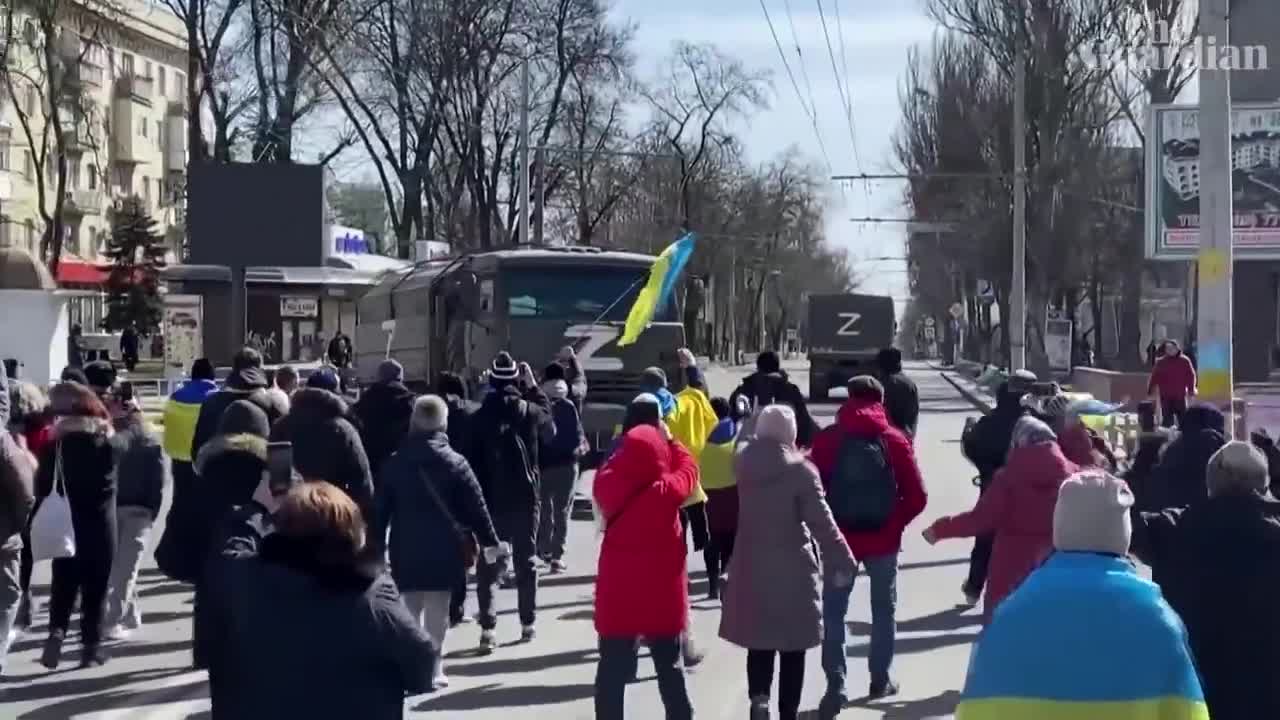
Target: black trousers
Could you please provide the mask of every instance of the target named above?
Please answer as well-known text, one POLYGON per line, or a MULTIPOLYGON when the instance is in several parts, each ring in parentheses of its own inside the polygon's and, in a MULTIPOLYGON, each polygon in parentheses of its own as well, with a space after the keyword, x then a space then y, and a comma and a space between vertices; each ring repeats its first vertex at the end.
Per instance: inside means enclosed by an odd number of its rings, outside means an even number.
MULTIPOLYGON (((980 595, 985 587, 994 540, 994 534, 976 536, 970 558, 969 571, 964 587, 966 592, 976 595, 980 595)), ((989 482, 980 485, 980 496, 986 492, 989 482)))
POLYGON ((780 656, 778 708, 780 720, 797 720, 803 687, 805 668, 805 651, 779 652, 768 650, 749 650, 747 657, 748 690, 750 698, 754 700, 762 698, 766 699, 770 696, 774 673, 775 655, 780 656))
POLYGON ((54 559, 52 563, 52 583, 49 613, 49 631, 67 633, 76 599, 80 596, 81 618, 80 632, 82 644, 86 646, 97 646, 101 640, 101 628, 103 621, 113 553, 86 553, 80 552, 75 557, 54 559))
POLYGON ((710 539, 703 551, 710 589, 719 590, 719 576, 727 570, 732 555, 736 534, 729 532, 710 532, 710 539))
POLYGON ((692 535, 692 545, 695 552, 704 550, 709 541, 708 522, 706 514, 706 503, 702 502, 681 509, 680 514, 682 530, 688 543, 690 532, 692 535))
MULTIPOLYGON (((636 677, 639 638, 611 638, 599 637, 599 660, 595 682, 594 700, 596 720, 624 720, 625 686, 636 677)), ((651 638, 647 639, 667 720, 692 720, 693 712, 681 663, 681 638, 677 636, 666 638, 651 638)))
MULTIPOLYGON (((538 508, 536 504, 531 508, 523 508, 513 511, 502 511, 492 516, 499 538, 511 544, 512 554, 510 561, 516 577, 519 618, 522 625, 533 625, 536 618, 536 599, 538 578, 536 568, 536 541, 539 518, 538 508)), ((498 566, 486 563, 481 556, 477 562, 477 596, 479 607, 479 622, 483 630, 493 630, 496 626, 497 620, 494 599, 498 577, 498 566)))
POLYGON ((453 589, 450 604, 450 623, 454 625, 461 624, 465 618, 465 609, 467 594, 467 584, 466 575, 464 574, 461 580, 457 583, 453 589))

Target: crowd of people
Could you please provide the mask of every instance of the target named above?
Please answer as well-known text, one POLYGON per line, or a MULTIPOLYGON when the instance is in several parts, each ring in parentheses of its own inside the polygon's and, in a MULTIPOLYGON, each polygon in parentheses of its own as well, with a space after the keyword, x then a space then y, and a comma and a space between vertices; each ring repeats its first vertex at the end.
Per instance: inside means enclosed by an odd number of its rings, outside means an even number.
MULTIPOLYGON (((0 396, 0 671, 15 629, 32 625, 31 567, 52 559, 47 633, 39 662, 56 670, 77 608, 81 668, 108 662, 110 641, 125 641, 145 620, 136 584, 167 490, 173 494, 154 556, 162 574, 194 586, 192 667, 207 671, 214 718, 298 716, 399 718, 407 695, 438 690, 450 683, 440 651, 450 630, 466 623, 468 577, 475 577, 479 653, 499 649, 497 587, 515 589, 519 643, 536 641, 539 575, 568 571, 567 539, 579 468, 590 448, 580 414, 590 388, 570 347, 539 374, 504 351, 493 358, 474 401, 460 376, 444 373, 428 395, 408 389, 400 363, 388 358, 353 403, 334 369, 319 368, 304 379, 287 366, 269 378, 259 352, 245 348, 220 385, 209 362, 200 360, 166 403, 162 433, 154 429, 108 362, 72 368, 48 391, 18 379, 0 396), (313 653, 315 628, 327 628, 326 653, 313 653)), ((1023 370, 1000 386, 996 406, 962 437, 962 451, 978 470, 976 505, 922 529, 926 542, 976 538, 963 594, 968 605, 983 604, 982 624, 957 716, 965 720, 1048 716, 1072 708, 1131 720, 1208 720, 1280 716, 1280 697, 1266 680, 1280 653, 1280 623, 1270 620, 1280 539, 1279 450, 1266 435, 1229 443, 1221 411, 1192 401, 1177 409, 1172 428, 1149 428, 1126 464, 1083 422, 1083 407, 1056 388, 1037 398, 1035 377, 1023 370), (1139 576, 1134 557, 1152 567, 1152 582, 1139 576)), ((708 597, 721 601, 719 636, 744 650, 751 720, 769 719, 776 674, 776 717, 798 718, 808 650, 819 647, 826 686, 817 717, 834 719, 849 702, 845 621, 857 577, 866 574, 870 592, 869 699, 893 696, 898 560, 904 534, 929 501, 915 451, 920 399, 896 349, 881 350, 873 371, 853 378, 832 426, 819 429, 775 353, 761 353, 754 372, 728 397, 713 396, 692 353, 679 349, 680 389, 673 393, 666 372, 650 367, 597 471, 591 493, 600 539, 593 603, 599 655, 594 696, 596 718, 621 720, 641 645, 647 645, 668 719, 694 717, 685 671, 703 659, 690 625, 689 550, 704 554, 708 597)))

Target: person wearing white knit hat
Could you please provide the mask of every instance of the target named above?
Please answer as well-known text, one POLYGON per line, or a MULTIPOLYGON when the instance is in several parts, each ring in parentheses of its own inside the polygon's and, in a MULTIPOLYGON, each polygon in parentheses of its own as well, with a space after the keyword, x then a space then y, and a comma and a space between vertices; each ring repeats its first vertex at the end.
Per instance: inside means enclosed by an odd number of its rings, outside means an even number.
POLYGON ((1134 502, 1133 494, 1126 483, 1102 471, 1083 471, 1067 479, 1060 488, 1054 514, 1054 546, 1057 551, 1099 553, 1123 556, 1128 553, 1132 535, 1132 527, 1129 510, 1134 502))

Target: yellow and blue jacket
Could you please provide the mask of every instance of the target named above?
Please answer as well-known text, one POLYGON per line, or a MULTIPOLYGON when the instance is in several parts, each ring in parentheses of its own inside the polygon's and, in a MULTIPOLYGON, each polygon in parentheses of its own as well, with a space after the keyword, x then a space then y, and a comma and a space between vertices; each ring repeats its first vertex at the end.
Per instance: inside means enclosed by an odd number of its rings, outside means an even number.
POLYGON ((962 699, 956 710, 956 720, 1209 720, 1209 714, 1187 641, 1186 630, 1155 584, 1138 576, 1127 559, 1101 554, 1056 552, 1011 595, 1001 603, 974 650, 962 699))
POLYGON ((164 414, 164 449, 173 461, 192 462, 191 449, 196 426, 202 405, 207 396, 218 390, 217 384, 209 380, 189 380, 184 383, 171 395, 166 404, 164 414))
POLYGON ((718 423, 708 437, 699 460, 700 480, 704 490, 718 490, 736 486, 736 479, 733 472, 733 461, 738 424, 731 419, 726 418, 718 423))

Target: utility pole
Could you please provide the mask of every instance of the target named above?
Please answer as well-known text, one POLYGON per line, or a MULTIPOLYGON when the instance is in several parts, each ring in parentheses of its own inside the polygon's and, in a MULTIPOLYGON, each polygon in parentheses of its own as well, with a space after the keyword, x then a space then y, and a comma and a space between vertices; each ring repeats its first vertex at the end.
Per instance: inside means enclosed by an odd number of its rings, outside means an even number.
POLYGON ((1200 0, 1200 29, 1204 33, 1207 57, 1199 70, 1199 92, 1200 170, 1201 174, 1199 251, 1197 256, 1198 280, 1197 360, 1200 398, 1222 409, 1229 416, 1228 433, 1234 438, 1235 424, 1232 411, 1233 379, 1232 317, 1233 225, 1230 76, 1230 64, 1219 70, 1223 53, 1220 49, 1230 46, 1229 0, 1200 0))
POLYGON ((1025 334, 1026 330, 1026 201, 1027 181, 1026 158, 1026 49, 1023 42, 1024 23, 1020 11, 1015 32, 1013 124, 1014 174, 1013 186, 1012 251, 1012 271, 1010 301, 1010 317, 1006 324, 1010 333, 1010 372, 1026 368, 1025 334))
POLYGON ((729 306, 727 315, 729 335, 729 351, 731 364, 736 364, 738 355, 737 320, 736 312, 737 264, 737 243, 730 243, 731 252, 730 263, 729 306))
POLYGON ((520 151, 520 169, 519 188, 520 196, 519 239, 522 244, 530 244, 530 139, 529 114, 531 83, 529 60, 524 58, 521 68, 521 95, 519 135, 520 151))
POLYGON ((537 148, 534 154, 534 171, 536 175, 536 182, 534 186, 534 244, 541 246, 545 244, 544 235, 545 222, 546 172, 546 157, 544 148, 537 148))

